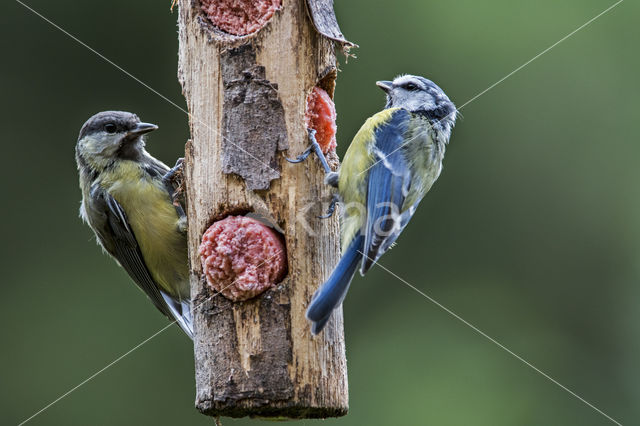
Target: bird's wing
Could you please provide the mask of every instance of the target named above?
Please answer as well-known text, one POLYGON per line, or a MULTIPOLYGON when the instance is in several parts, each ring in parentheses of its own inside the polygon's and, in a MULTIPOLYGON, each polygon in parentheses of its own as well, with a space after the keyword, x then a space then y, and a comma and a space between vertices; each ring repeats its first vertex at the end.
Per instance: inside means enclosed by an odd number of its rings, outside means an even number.
POLYGON ((170 169, 167 165, 151 156, 146 156, 145 160, 143 163, 143 167, 146 173, 151 177, 160 179, 163 181, 165 188, 170 195, 173 204, 179 217, 182 218, 186 217, 186 213, 181 201, 185 201, 181 198, 177 199, 174 198, 178 188, 175 182, 171 179, 167 179, 168 173, 173 172, 182 163, 182 159, 179 160, 174 169, 170 169))
POLYGON ((168 166, 162 162, 149 155, 147 155, 144 160, 143 165, 144 170, 151 176, 160 178, 166 174, 170 170, 168 166))
POLYGON ((129 225, 126 214, 118 202, 98 184, 94 184, 91 190, 94 208, 104 213, 105 220, 98 226, 93 226, 102 245, 120 264, 144 293, 149 297, 158 310, 171 319, 177 319, 165 300, 161 291, 151 275, 144 261, 141 251, 134 234, 129 225))
POLYGON ((374 164, 369 171, 367 186, 367 221, 365 227, 364 255, 360 272, 364 274, 394 242, 408 222, 402 209, 411 185, 411 173, 409 161, 406 157, 406 150, 402 149, 407 133, 410 117, 409 112, 400 109, 394 112, 389 120, 376 128, 372 147, 374 164))

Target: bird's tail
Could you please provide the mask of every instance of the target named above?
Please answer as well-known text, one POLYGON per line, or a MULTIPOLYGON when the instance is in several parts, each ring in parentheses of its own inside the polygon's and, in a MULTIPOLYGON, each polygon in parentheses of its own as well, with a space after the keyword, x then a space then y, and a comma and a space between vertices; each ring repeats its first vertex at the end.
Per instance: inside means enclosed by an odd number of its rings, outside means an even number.
POLYGON ((327 281, 315 292, 306 313, 306 317, 312 322, 311 332, 315 335, 322 331, 329 319, 333 310, 341 304, 345 297, 354 274, 362 258, 361 253, 364 239, 359 233, 352 241, 342 256, 338 264, 327 281))
POLYGON ((160 292, 176 322, 185 333, 193 340, 193 328, 190 301, 188 300, 177 300, 168 295, 162 290, 160 292))

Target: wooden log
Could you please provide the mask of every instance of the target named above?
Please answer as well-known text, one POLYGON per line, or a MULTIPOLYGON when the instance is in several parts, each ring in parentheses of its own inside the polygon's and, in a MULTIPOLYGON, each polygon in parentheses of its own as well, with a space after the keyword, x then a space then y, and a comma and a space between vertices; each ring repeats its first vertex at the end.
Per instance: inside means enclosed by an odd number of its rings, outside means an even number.
POLYGON ((185 181, 188 210, 191 287, 195 330, 196 406, 203 414, 235 417, 256 416, 291 418, 320 418, 345 415, 348 409, 348 393, 342 312, 337 310, 323 333, 312 338, 304 312, 314 291, 329 275, 339 258, 338 219, 320 220, 316 218, 326 205, 319 202, 329 196, 318 161, 313 156, 303 164, 288 164, 283 157, 295 157, 309 146, 304 119, 307 94, 318 84, 332 95, 336 73, 336 60, 332 41, 316 32, 308 14, 304 0, 286 0, 263 28, 248 36, 233 36, 217 29, 202 11, 200 0, 180 0, 179 5, 179 77, 190 114, 191 139, 187 144, 185 159, 185 181), (244 214, 250 212, 258 213, 282 231, 286 245, 288 274, 277 286, 254 298, 243 302, 230 301, 206 285, 198 253, 202 235, 213 222, 231 214, 244 214))

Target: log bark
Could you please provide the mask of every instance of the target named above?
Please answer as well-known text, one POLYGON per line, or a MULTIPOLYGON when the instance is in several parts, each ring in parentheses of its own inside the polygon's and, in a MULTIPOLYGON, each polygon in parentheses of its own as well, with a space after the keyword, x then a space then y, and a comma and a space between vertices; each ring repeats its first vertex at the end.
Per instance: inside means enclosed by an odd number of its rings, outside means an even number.
POLYGON ((314 156, 301 165, 285 163, 284 156, 295 157, 309 145, 304 120, 306 96, 317 83, 333 94, 336 65, 333 42, 315 31, 303 0, 286 0, 264 28, 249 36, 232 36, 220 32, 208 22, 196 0, 182 0, 179 4, 179 77, 189 109, 191 137, 185 154, 185 181, 188 210, 191 287, 195 331, 196 405, 201 412, 214 416, 257 416, 291 418, 320 418, 345 415, 348 408, 347 377, 342 312, 337 310, 323 333, 312 338, 305 315, 305 310, 313 292, 329 275, 339 258, 338 218, 319 220, 323 205, 318 201, 328 198, 329 192, 323 182, 323 172, 314 156), (287 249, 288 275, 274 288, 246 302, 233 302, 211 291, 203 278, 198 249, 203 233, 213 222, 231 214, 250 213, 258 213, 282 231, 287 249))

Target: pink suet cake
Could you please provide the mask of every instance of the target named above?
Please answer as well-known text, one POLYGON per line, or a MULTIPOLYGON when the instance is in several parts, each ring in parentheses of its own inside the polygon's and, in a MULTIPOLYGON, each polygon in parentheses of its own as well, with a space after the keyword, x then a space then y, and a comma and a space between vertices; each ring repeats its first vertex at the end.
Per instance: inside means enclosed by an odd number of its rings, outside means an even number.
POLYGON ((214 290, 235 301, 243 301, 256 296, 272 287, 282 280, 286 274, 287 268, 286 250, 281 237, 276 231, 255 219, 243 216, 228 216, 210 226, 203 236, 199 251, 202 266, 208 285, 214 290))
POLYGON ((305 114, 305 121, 307 128, 315 129, 316 133, 315 137, 324 154, 328 154, 331 151, 335 151, 337 145, 336 138, 337 127, 336 124, 336 111, 334 102, 326 91, 320 87, 316 86, 308 96, 305 114))
POLYGON ((262 28, 271 18, 275 12, 281 5, 281 0, 201 0, 201 5, 202 9, 212 24, 221 30, 230 34, 240 36, 250 34, 262 28))

